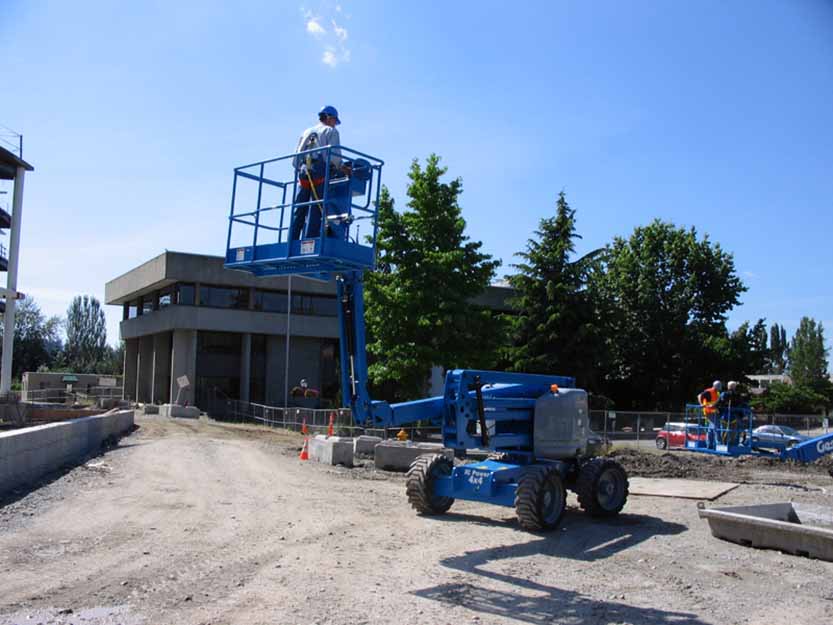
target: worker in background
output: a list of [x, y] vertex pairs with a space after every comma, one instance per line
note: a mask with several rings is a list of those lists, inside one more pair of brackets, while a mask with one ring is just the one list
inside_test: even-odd
[[715, 434], [715, 429], [718, 425], [718, 418], [719, 412], [718, 405], [720, 398], [720, 393], [722, 390], [722, 382], [716, 379], [711, 386], [700, 393], [697, 397], [698, 403], [702, 406], [703, 414], [709, 421], [709, 438], [714, 440]]
[[[323, 199], [327, 163], [326, 150], [317, 153], [296, 156], [292, 162], [298, 176], [298, 191], [295, 198], [295, 208], [290, 230], [290, 241], [302, 238], [305, 224], [309, 214], [309, 222], [306, 234], [306, 238], [314, 238], [320, 235], [322, 216], [327, 211], [322, 202], [296, 207], [300, 203]], [[336, 108], [328, 105], [319, 110], [319, 124], [305, 130], [301, 136], [296, 149], [296, 154], [304, 151], [323, 147], [340, 145], [340, 137], [336, 126], [341, 123]], [[350, 168], [342, 162], [340, 149], [336, 148], [330, 151], [330, 178], [339, 173], [349, 174]]]
[[732, 444], [738, 444], [740, 440], [740, 432], [739, 427], [747, 413], [747, 401], [738, 382], [730, 380], [727, 384], [727, 390], [720, 395], [719, 408], [721, 416], [721, 424], [724, 429], [728, 430], [728, 435], [725, 439]]

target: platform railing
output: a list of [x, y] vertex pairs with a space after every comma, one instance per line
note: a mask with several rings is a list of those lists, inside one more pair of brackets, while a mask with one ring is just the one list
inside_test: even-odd
[[[383, 161], [345, 146], [326, 146], [245, 165], [235, 169], [232, 193], [227, 241], [227, 251], [249, 245], [256, 249], [258, 245], [290, 242], [293, 225], [300, 209], [307, 208], [307, 215], [318, 209], [322, 214], [321, 225], [318, 233], [311, 237], [305, 236], [305, 224], [301, 226], [301, 240], [322, 240], [335, 232], [338, 237], [355, 245], [375, 248], [378, 227], [377, 216]], [[308, 201], [297, 201], [302, 183], [309, 184], [308, 179], [299, 169], [310, 156], [324, 161], [323, 183], [310, 185], [314, 188]], [[292, 255], [294, 247], [287, 245], [284, 252], [286, 258]], [[237, 231], [239, 227], [250, 228], [250, 237]]]

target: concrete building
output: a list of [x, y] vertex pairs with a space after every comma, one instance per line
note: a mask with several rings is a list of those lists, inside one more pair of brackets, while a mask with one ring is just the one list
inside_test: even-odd
[[[210, 412], [220, 410], [228, 398], [280, 406], [284, 405], [286, 390], [305, 378], [311, 388], [320, 389], [322, 398], [335, 399], [340, 385], [336, 373], [339, 333], [334, 282], [327, 283], [295, 276], [291, 281], [291, 301], [288, 277], [255, 277], [247, 273], [224, 269], [222, 257], [173, 252], [166, 252], [105, 284], [105, 303], [122, 306], [121, 338], [125, 340], [124, 397], [144, 402], [163, 403], [175, 401], [179, 390], [176, 380], [185, 374], [191, 386], [181, 391], [180, 400]], [[506, 309], [507, 289], [497, 287], [484, 294], [482, 303], [496, 309]], [[287, 385], [287, 354], [289, 365]]]

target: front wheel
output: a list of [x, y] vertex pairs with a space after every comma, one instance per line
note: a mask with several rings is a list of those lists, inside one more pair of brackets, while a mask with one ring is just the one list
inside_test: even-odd
[[515, 496], [515, 504], [516, 512], [520, 525], [525, 529], [533, 531], [550, 531], [556, 528], [566, 508], [566, 491], [560, 475], [555, 468], [547, 467], [535, 467], [522, 475], [518, 483]]
[[411, 465], [407, 474], [406, 483], [406, 491], [408, 499], [411, 505], [418, 513], [426, 515], [436, 515], [446, 513], [454, 502], [454, 498], [435, 495], [434, 488], [436, 479], [451, 476], [453, 469], [453, 462], [441, 454], [427, 454], [417, 457]]
[[612, 460], [604, 458], [595, 458], [583, 464], [580, 469], [576, 484], [576, 491], [581, 508], [592, 516], [599, 517], [607, 517], [614, 516], [620, 512], [626, 503], [629, 491], [629, 484], [626, 472], [620, 464]]

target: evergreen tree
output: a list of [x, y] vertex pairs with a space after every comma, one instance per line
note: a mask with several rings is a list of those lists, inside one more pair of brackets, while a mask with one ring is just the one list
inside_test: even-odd
[[98, 300], [94, 296], [75, 296], [67, 311], [66, 332], [67, 333], [66, 358], [68, 366], [76, 372], [87, 373], [97, 372], [97, 368], [105, 359], [107, 355], [106, 330], [105, 316]]
[[829, 382], [828, 373], [828, 351], [825, 345], [823, 324], [808, 317], [803, 317], [792, 341], [789, 353], [789, 371], [794, 384], [812, 389], [817, 389]]
[[574, 260], [575, 240], [580, 238], [575, 229], [575, 212], [568, 204], [563, 190], [558, 197], [555, 216], [541, 219], [534, 238], [528, 240], [525, 251], [515, 254], [524, 261], [513, 266], [519, 273], [506, 277], [518, 295], [510, 302], [518, 312], [509, 319], [511, 330], [511, 345], [506, 352], [512, 369], [523, 372], [545, 373], [575, 376], [579, 385], [589, 389], [594, 387], [602, 343], [600, 339], [591, 292], [586, 288], [589, 274], [597, 265], [594, 260], [600, 250]]
[[494, 364], [503, 332], [500, 320], [485, 307], [474, 304], [472, 300], [485, 292], [500, 263], [480, 251], [482, 243], [469, 240], [458, 201], [462, 188], [462, 180], [441, 181], [447, 170], [439, 165], [439, 156], [431, 154], [423, 169], [415, 159], [409, 173], [408, 210], [398, 214], [387, 189], [383, 189], [380, 201], [377, 247], [379, 271], [366, 274], [366, 321], [368, 327], [371, 381], [390, 399], [411, 399], [423, 395], [431, 367], [488, 367]]
[[775, 374], [782, 374], [786, 372], [789, 348], [787, 340], [786, 331], [783, 326], [779, 326], [777, 323], [773, 323], [770, 329], [770, 342], [769, 355], [770, 373]]

